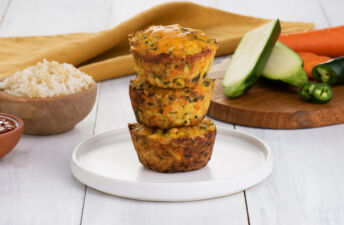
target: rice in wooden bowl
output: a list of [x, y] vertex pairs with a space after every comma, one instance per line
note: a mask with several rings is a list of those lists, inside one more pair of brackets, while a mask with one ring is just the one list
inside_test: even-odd
[[56, 61], [51, 62], [45, 60], [3, 79], [0, 83], [0, 111], [18, 116], [24, 120], [25, 124], [24, 133], [28, 134], [45, 135], [61, 133], [71, 129], [79, 122], [86, 117], [91, 110], [95, 102], [97, 93], [97, 86], [92, 77], [82, 72], [71, 65], [66, 63], [60, 64]]

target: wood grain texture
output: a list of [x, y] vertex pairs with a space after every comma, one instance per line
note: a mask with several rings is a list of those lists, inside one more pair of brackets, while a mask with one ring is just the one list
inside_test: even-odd
[[[317, 1], [311, 0], [290, 0], [286, 1], [266, 0], [261, 0], [257, 1], [251, 0], [218, 0], [218, 8], [242, 14], [259, 17], [273, 19], [278, 18], [282, 21], [296, 21], [311, 22], [315, 23], [316, 28], [320, 28], [327, 27], [328, 25], [321, 7]], [[335, 0], [331, 0], [335, 2], [340, 2]], [[327, 3], [327, 0], [323, 1]]]
[[[47, 137], [24, 136], [15, 150], [0, 161], [0, 224], [76, 224], [196, 224], [248, 224], [245, 206], [245, 199], [242, 193], [228, 197], [204, 201], [185, 203], [159, 203], [143, 202], [113, 197], [88, 188], [84, 196], [85, 187], [73, 178], [69, 170], [69, 162], [72, 149], [82, 140], [92, 136], [95, 126], [97, 133], [126, 126], [127, 122], [134, 122], [134, 116], [130, 107], [127, 85], [130, 77], [100, 82], [99, 91], [101, 104], [92, 111], [90, 115], [73, 129], [65, 134]], [[341, 135], [344, 131], [344, 124], [329, 127], [288, 131], [268, 130], [236, 126], [238, 130], [243, 130], [264, 139], [272, 148], [276, 162], [273, 174], [266, 182], [246, 191], [248, 211], [251, 225], [285, 225], [289, 224], [316, 225], [344, 225], [343, 188], [343, 156]], [[35, 1], [13, 0], [0, 28], [0, 36], [45, 35], [70, 32], [91, 32], [107, 28], [129, 18], [136, 13], [164, 1], [121, 1], [109, 0], [103, 1], [81, 0]], [[340, 0], [321, 0], [321, 5], [312, 0], [295, 0], [287, 1], [265, 0], [260, 1], [248, 0], [208, 0], [196, 2], [232, 12], [268, 18], [280, 17], [281, 20], [293, 20], [314, 21], [318, 28], [330, 25], [338, 25], [343, 23]], [[231, 124], [216, 121], [216, 125], [234, 128]], [[0, 11], [3, 4], [7, 0], [0, 0]], [[326, 15], [330, 24], [326, 21], [324, 12], [331, 15]], [[85, 197], [85, 209], [82, 208]], [[98, 108], [99, 114], [95, 116]]]
[[[342, 101], [343, 86], [334, 88], [335, 95], [332, 101], [326, 105], [317, 105], [300, 101], [297, 95], [297, 90], [280, 85], [276, 85], [266, 82], [259, 82], [245, 95], [236, 99], [229, 99], [223, 94], [222, 79], [225, 71], [229, 62], [228, 58], [220, 65], [213, 65], [213, 71], [210, 75], [219, 80], [213, 93], [213, 99], [208, 112], [208, 116], [227, 122], [243, 125], [262, 128], [287, 129], [293, 129], [324, 126], [329, 125], [336, 124], [344, 122], [344, 100]], [[282, 20], [301, 21], [313, 21], [318, 28], [329, 26], [326, 17], [320, 4], [314, 4], [312, 0], [299, 1], [295, 0], [289, 1], [279, 2], [271, 0], [258, 1], [260, 2], [244, 0], [239, 2], [235, 1], [220, 1], [219, 5], [226, 7], [230, 6], [232, 11], [247, 14], [269, 18], [274, 18], [278, 17]], [[267, 10], [267, 5], [272, 10]], [[304, 12], [306, 8], [308, 13]]]
[[88, 116], [71, 131], [58, 135], [41, 137], [28, 135], [24, 135], [14, 150], [4, 157], [0, 159], [0, 224], [13, 224], [17, 225], [32, 224], [60, 224], [79, 225], [80, 223], [83, 202], [84, 198], [84, 185], [75, 180], [70, 173], [70, 157], [73, 150], [76, 145], [83, 140], [92, 136], [95, 119], [95, 108]]
[[329, 26], [338, 26], [343, 25], [344, 18], [344, 14], [342, 13], [338, 13], [339, 9], [343, 9], [344, 7], [344, 1], [332, 0], [320, 0], [320, 6], [325, 16]]
[[339, 86], [333, 87], [334, 96], [330, 103], [324, 105], [314, 104], [302, 101], [298, 96], [297, 89], [290, 86], [269, 81], [263, 78], [258, 81], [249, 92], [238, 98], [233, 99], [229, 98], [223, 94], [222, 80], [230, 59], [227, 57], [218, 64], [214, 64], [210, 73], [210, 77], [217, 79], [217, 84], [213, 92], [213, 97], [209, 108], [208, 115], [213, 118], [226, 122], [242, 125], [261, 128], [284, 129], [296, 129], [316, 127], [338, 124], [344, 122], [344, 86]]
[[[229, 98], [223, 94], [222, 79], [219, 79], [213, 93], [213, 98], [208, 113], [209, 116], [219, 120], [241, 125], [262, 128], [285, 129], [293, 129], [308, 128], [332, 125], [344, 122], [344, 86], [339, 86], [333, 87], [334, 96], [330, 103], [324, 105], [311, 103], [302, 101], [298, 96], [297, 89], [287, 86], [270, 82], [266, 80], [259, 80], [248, 93], [238, 98], [233, 99]], [[210, 76], [216, 76], [220, 74], [223, 76], [224, 72], [210, 74]]]
[[[176, 0], [159, 0], [141, 1], [137, 0], [133, 1], [118, 1], [114, 0], [112, 5], [112, 9], [111, 26], [114, 26], [132, 17], [141, 12], [159, 4], [175, 1]], [[218, 1], [214, 0], [192, 0], [189, 2], [192, 2], [208, 6], [216, 7]]]
[[244, 200], [242, 193], [230, 196], [202, 201], [186, 202], [153, 202], [141, 201], [119, 198], [103, 194], [88, 187], [88, 193], [86, 198], [83, 222], [84, 225], [106, 225], [108, 224], [115, 225], [188, 225], [194, 224], [201, 225], [223, 225], [227, 224], [234, 225], [248, 225]]
[[32, 1], [20, 0], [11, 0], [10, 6], [6, 14], [6, 18], [2, 23], [0, 31], [0, 36], [17, 36], [40, 35], [49, 35], [80, 32], [94, 32], [109, 28], [109, 23], [111, 16], [111, 8], [112, 0], [101, 0], [97, 1], [89, 0], [75, 0], [71, 1], [63, 0], [58, 1], [54, 0], [36, 0]]
[[[344, 124], [318, 128], [307, 129], [288, 131], [290, 130], [270, 130], [236, 126], [237, 130], [244, 131], [259, 137], [266, 141], [270, 147], [274, 156], [275, 163], [275, 167], [271, 176], [264, 182], [246, 191], [247, 202], [250, 221], [250, 225], [273, 225], [277, 224], [282, 225], [292, 224], [313, 225], [333, 225], [344, 224], [344, 196], [342, 191], [344, 183], [342, 178], [343, 165], [340, 161], [344, 156], [341, 134], [344, 130]], [[303, 11], [306, 16], [318, 20], [327, 26], [343, 24], [342, 15], [338, 15], [338, 10], [343, 2], [334, 0], [332, 1], [321, 1], [322, 11], [318, 10], [319, 4], [307, 4], [307, 6], [303, 6], [304, 1], [298, 1], [302, 4], [291, 4], [285, 8], [289, 18], [293, 18], [296, 15], [290, 11]], [[287, 7], [293, 8], [287, 11]], [[277, 7], [276, 10], [282, 10]]]
[[4, 17], [5, 16], [10, 4], [10, 0], [3, 0], [1, 1], [0, 2], [0, 28]]
[[290, 131], [288, 130], [276, 130], [258, 129], [239, 126], [235, 126], [237, 130], [247, 132], [264, 140], [271, 148], [274, 158], [274, 169], [270, 177], [264, 182], [246, 191], [246, 194], [251, 225], [288, 225], [292, 224], [299, 225], [339, 225], [344, 224], [344, 183], [343, 176], [344, 166], [343, 162], [344, 154], [343, 148], [344, 144], [344, 140], [341, 135], [344, 131], [344, 125], [336, 125], [326, 127]]
[[[144, 225], [159, 224], [163, 225], [176, 224], [202, 224], [206, 225], [210, 223], [216, 225], [221, 225], [229, 221], [233, 224], [243, 225], [248, 224], [247, 219], [245, 202], [243, 193], [239, 193], [225, 198], [202, 201], [179, 203], [172, 203], [164, 202], [158, 203], [130, 200], [104, 194], [97, 191], [91, 188], [87, 187], [85, 202], [83, 213], [82, 224], [86, 225], [90, 224], [95, 225], [100, 224], [105, 225], [110, 224], [133, 225], [137, 224]], [[103, 82], [101, 82], [101, 89], [99, 99], [99, 109], [97, 115], [97, 122], [95, 132], [97, 134], [113, 129], [127, 127], [128, 122], [135, 122], [135, 117], [131, 107], [129, 96], [129, 82], [134, 76], [129, 76]], [[220, 125], [233, 128], [233, 125], [224, 124], [220, 122]]]
[[0, 92], [0, 112], [2, 112], [14, 115], [25, 121], [24, 133], [38, 135], [49, 135], [61, 133], [70, 130], [79, 122], [87, 116], [92, 109], [96, 99], [97, 93], [97, 84], [95, 83], [86, 90], [81, 91], [71, 95], [48, 98], [30, 98], [11, 95]]
[[[83, 140], [92, 136], [94, 131], [96, 114], [96, 107], [94, 107], [90, 114], [70, 131], [59, 135], [39, 137], [25, 134], [13, 151], [0, 160], [0, 225], [23, 225], [28, 224], [37, 225], [41, 224], [52, 225], [58, 224], [75, 225], [80, 225], [85, 193], [85, 186], [74, 179], [70, 171], [70, 156], [75, 146]], [[11, 4], [0, 28], [0, 36], [23, 36], [39, 34], [47, 35], [57, 33], [84, 31], [90, 32], [107, 27], [111, 15], [107, 13], [106, 6], [99, 5], [92, 0], [72, 1], [38, 1], [12, 0]], [[83, 12], [79, 11], [81, 6]]]

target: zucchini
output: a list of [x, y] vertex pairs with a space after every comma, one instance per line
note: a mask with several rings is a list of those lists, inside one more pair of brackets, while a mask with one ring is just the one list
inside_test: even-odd
[[230, 97], [237, 97], [242, 95], [250, 89], [260, 76], [276, 42], [281, 31], [279, 20], [277, 19], [246, 33], [241, 40], [234, 54], [226, 71], [223, 82], [224, 94]]
[[273, 80], [278, 80], [289, 84], [296, 87], [300, 87], [309, 81], [307, 75], [304, 71], [302, 67], [303, 66], [303, 62], [300, 56], [295, 52], [281, 42], [277, 41], [265, 66], [263, 70], [262, 75], [266, 78]]

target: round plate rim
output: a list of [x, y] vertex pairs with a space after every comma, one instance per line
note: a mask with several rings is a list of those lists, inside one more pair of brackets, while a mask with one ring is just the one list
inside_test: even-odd
[[[118, 133], [128, 132], [127, 128], [123, 128], [107, 131], [84, 140], [75, 147], [72, 154], [70, 165], [73, 176], [82, 183], [95, 189], [101, 192], [116, 196], [138, 200], [151, 201], [193, 201], [220, 197], [236, 193], [251, 187], [261, 182], [272, 173], [273, 165], [273, 158], [270, 147], [263, 141], [259, 138], [245, 132], [231, 129], [220, 126], [217, 126], [217, 133], [228, 133], [232, 136], [244, 140], [247, 138], [259, 143], [262, 147], [258, 148], [264, 153], [265, 161], [258, 167], [247, 172], [228, 178], [223, 178], [209, 181], [209, 180], [204, 181], [180, 182], [171, 183], [161, 182], [162, 183], [154, 182], [131, 181], [108, 177], [90, 170], [81, 165], [77, 158], [78, 151], [82, 151], [82, 146], [95, 139], [108, 137]], [[96, 187], [88, 182], [84, 182], [79, 173], [87, 173], [93, 177], [99, 177], [105, 180], [111, 180], [112, 182], [121, 183], [124, 185], [134, 185], [139, 189], [143, 187], [157, 187], [166, 188], [172, 185], [175, 187], [187, 187], [191, 188], [207, 184], [219, 184], [233, 181], [235, 179], [242, 180], [245, 176], [249, 177], [259, 172], [265, 171], [263, 175], [256, 181], [249, 185], [247, 185], [242, 189], [237, 191], [213, 195], [209, 195], [208, 197], [190, 198], [185, 197], [177, 199], [173, 198], [147, 197], [132, 196], [132, 194], [125, 195], [106, 191], [102, 188]], [[258, 144], [252, 143], [256, 145]]]

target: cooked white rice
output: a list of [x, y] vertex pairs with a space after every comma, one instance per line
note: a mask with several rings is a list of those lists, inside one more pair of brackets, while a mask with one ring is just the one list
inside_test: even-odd
[[39, 62], [35, 65], [27, 68], [21, 71], [19, 71], [10, 76], [5, 78], [0, 84], [0, 90], [8, 94], [25, 97], [33, 98], [38, 97], [43, 98], [70, 95], [87, 89], [95, 83], [92, 77], [82, 72], [70, 64], [65, 63], [61, 64], [55, 61], [50, 62], [44, 59], [43, 62]]

